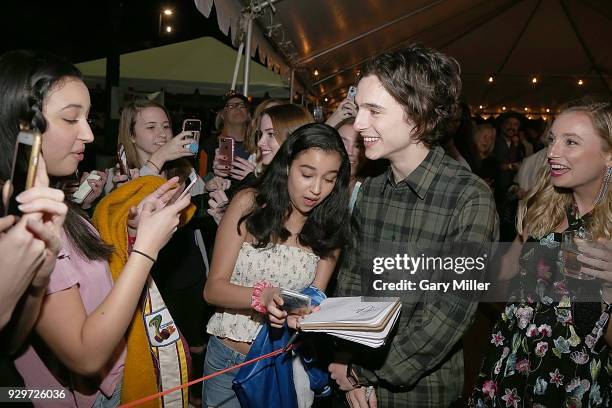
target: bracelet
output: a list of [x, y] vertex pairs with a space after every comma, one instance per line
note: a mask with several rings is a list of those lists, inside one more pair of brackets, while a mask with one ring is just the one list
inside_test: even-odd
[[261, 301], [261, 297], [264, 289], [270, 287], [274, 286], [270, 283], [262, 280], [256, 283], [253, 288], [253, 292], [251, 298], [252, 299], [251, 306], [256, 311], [264, 314], [267, 313], [267, 309], [265, 305]]
[[154, 264], [156, 261], [156, 259], [145, 253], [137, 250], [132, 248], [131, 253], [136, 253], [141, 255], [147, 258], [153, 262]]
[[161, 171], [160, 167], [159, 167], [154, 163], [150, 160], [148, 160], [144, 163], [148, 163], [150, 164], [157, 169], [158, 172], [162, 172]]

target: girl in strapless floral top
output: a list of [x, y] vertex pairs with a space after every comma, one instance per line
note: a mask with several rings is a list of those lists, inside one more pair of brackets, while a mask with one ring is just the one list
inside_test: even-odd
[[[336, 130], [324, 124], [308, 124], [294, 131], [284, 143], [254, 188], [243, 190], [233, 198], [219, 226], [209, 275], [204, 291], [205, 300], [219, 308], [208, 323], [207, 330], [211, 335], [204, 366], [205, 375], [242, 362], [261, 326], [267, 319], [272, 326], [281, 328], [287, 318], [290, 326], [295, 326], [296, 316], [288, 316], [282, 309], [281, 288], [300, 291], [312, 284], [324, 290], [330, 280], [339, 251], [345, 240], [345, 229], [348, 219], [348, 185], [350, 166], [346, 151]], [[205, 381], [203, 388], [203, 406], [240, 407], [232, 387], [235, 370]]]

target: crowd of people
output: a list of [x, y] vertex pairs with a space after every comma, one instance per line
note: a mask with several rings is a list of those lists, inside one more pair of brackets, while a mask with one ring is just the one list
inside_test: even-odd
[[[324, 123], [318, 123], [304, 106], [269, 98], [252, 110], [247, 97], [232, 91], [222, 97], [213, 135], [200, 135], [186, 129], [174, 136], [167, 108], [150, 100], [132, 101], [122, 108], [117, 149], [125, 153], [116, 166], [75, 174], [93, 137], [88, 121], [91, 97], [78, 69], [62, 58], [40, 52], [12, 51], [0, 56], [0, 174], [3, 215], [11, 197], [18, 203], [18, 213], [0, 217], [0, 295], [1, 386], [65, 391], [61, 398], [31, 401], [37, 406], [115, 407], [232, 367], [254, 356], [255, 344], [277, 341], [298, 330], [303, 315], [285, 311], [281, 289], [307, 293], [318, 302], [328, 296], [373, 296], [367, 289], [374, 257], [420, 247], [457, 250], [465, 243], [492, 254], [499, 242], [509, 243], [489, 270], [509, 294], [487, 330], [475, 335], [485, 341], [476, 378], [466, 378], [463, 346], [479, 306], [479, 298], [439, 290], [398, 293], [403, 309], [384, 346], [375, 349], [319, 334], [304, 336], [291, 361], [288, 378], [269, 380], [279, 368], [270, 367], [250, 387], [268, 387], [272, 394], [286, 381], [296, 406], [407, 407], [612, 407], [612, 196], [612, 101], [591, 97], [567, 103], [544, 129], [515, 112], [506, 112], [490, 122], [475, 119], [461, 99], [460, 67], [456, 60], [434, 49], [413, 46], [374, 57], [361, 68], [356, 95], [346, 97]], [[249, 388], [237, 369], [156, 399], [149, 406], [248, 407]], [[12, 192], [15, 173], [28, 171], [30, 158], [14, 153], [19, 132], [39, 132], [42, 144], [32, 188]], [[568, 276], [560, 250], [569, 231], [577, 234], [579, 279]], [[597, 294], [596, 301], [583, 301], [576, 295], [589, 285]], [[85, 184], [91, 192], [82, 200], [74, 200], [75, 191]], [[231, 140], [231, 149], [222, 148], [220, 140]]]

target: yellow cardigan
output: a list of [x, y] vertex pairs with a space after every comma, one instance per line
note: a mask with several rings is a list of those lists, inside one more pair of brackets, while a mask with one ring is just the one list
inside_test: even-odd
[[[161, 186], [167, 180], [154, 176], [143, 176], [123, 185], [110, 193], [97, 205], [93, 218], [93, 222], [105, 242], [113, 245], [115, 249], [109, 261], [112, 276], [115, 281], [120, 274], [128, 258], [128, 247], [127, 220], [130, 207], [138, 206], [141, 200]], [[123, 404], [154, 394], [158, 392], [158, 383], [153, 361], [150, 350], [143, 318], [141, 301], [135, 312], [127, 332], [127, 355], [124, 369], [121, 400]], [[186, 222], [195, 214], [195, 207], [192, 203], [183, 213], [181, 217], [182, 224]], [[161, 406], [160, 398], [141, 405], [143, 407], [157, 408]]]

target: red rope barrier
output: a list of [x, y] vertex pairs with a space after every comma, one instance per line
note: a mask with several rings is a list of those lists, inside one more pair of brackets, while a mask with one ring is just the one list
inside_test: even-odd
[[160, 392], [119, 406], [119, 408], [127, 408], [134, 407], [149, 401], [156, 399], [165, 395], [201, 382], [208, 380], [224, 373], [256, 362], [268, 358], [278, 355], [293, 349], [293, 344], [287, 348], [282, 348], [272, 352], [230, 367], [200, 378], [162, 392]]

